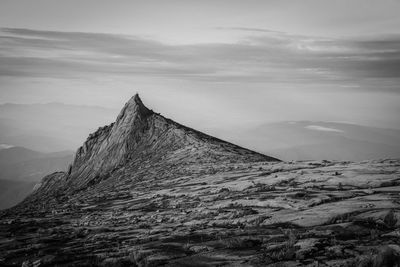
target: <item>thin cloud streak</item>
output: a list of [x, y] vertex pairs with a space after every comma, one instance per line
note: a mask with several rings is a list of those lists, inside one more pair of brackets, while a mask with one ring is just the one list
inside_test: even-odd
[[[13, 29], [7, 28], [0, 31], [0, 76], [62, 78], [84, 78], [96, 75], [109, 75], [134, 76], [220, 83], [279, 83], [294, 84], [298, 83], [311, 84], [336, 84], [345, 88], [347, 84], [372, 83], [392, 84], [387, 88], [393, 91], [400, 83], [400, 36], [396, 35], [371, 38], [336, 39], [293, 35], [263, 29], [231, 28], [231, 30], [256, 31], [262, 33], [249, 36], [239, 42], [230, 44], [220, 43], [181, 45], [169, 45], [153, 40], [133, 36], [97, 33], [42, 31], [27, 29]], [[385, 90], [385, 85], [376, 90]]]

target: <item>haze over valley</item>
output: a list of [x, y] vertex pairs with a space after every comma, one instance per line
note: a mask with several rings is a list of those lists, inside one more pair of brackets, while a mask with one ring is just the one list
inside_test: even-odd
[[[218, 137], [229, 140], [241, 145], [266, 154], [273, 154], [277, 157], [287, 160], [316, 160], [320, 159], [333, 160], [344, 160], [359, 161], [380, 158], [393, 158], [400, 157], [400, 129], [393, 129], [358, 125], [347, 122], [298, 121], [278, 121], [278, 122], [259, 124], [243, 128], [236, 126], [214, 126], [210, 127], [206, 124], [198, 129]], [[0, 105], [0, 123], [1, 127], [0, 142], [4, 146], [17, 146], [43, 152], [75, 151], [86, 138], [89, 133], [94, 131], [101, 126], [111, 123], [118, 113], [117, 109], [104, 108], [98, 107], [69, 105], [58, 103], [48, 104], [6, 104]], [[194, 127], [193, 122], [187, 125]]]

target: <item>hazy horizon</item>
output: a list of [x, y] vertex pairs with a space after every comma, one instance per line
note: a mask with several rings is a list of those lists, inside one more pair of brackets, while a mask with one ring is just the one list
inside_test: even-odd
[[138, 92], [148, 106], [168, 117], [197, 128], [216, 127], [225, 130], [281, 121], [343, 121], [367, 126], [400, 129], [400, 19], [397, 13], [400, 8], [400, 2], [392, 0], [378, 1], [322, 1], [312, 0], [299, 2], [289, 1], [167, 1], [49, 1], [8, 0], [0, 2], [0, 103], [39, 103], [56, 102], [75, 105], [97, 106], [119, 110], [132, 95]]
[[[48, 106], [46, 105], [55, 106], [65, 106], [75, 108], [101, 109], [105, 111], [108, 111], [110, 116], [107, 118], [110, 120], [110, 124], [114, 120], [123, 107], [117, 108], [108, 107], [92, 105], [80, 104], [74, 104], [59, 102], [40, 102], [26, 103], [8, 102], [0, 103], [0, 107], [5, 105], [20, 106]], [[287, 124], [307, 122], [311, 123], [315, 122], [328, 123], [336, 123], [354, 125], [371, 127], [372, 128], [378, 128], [387, 129], [400, 130], [400, 128], [393, 128], [376, 126], [372, 125], [362, 124], [358, 124], [350, 121], [320, 120], [278, 120], [274, 121], [263, 122], [253, 125], [254, 127], [260, 126], [279, 123], [289, 123]], [[163, 111], [153, 110], [156, 112], [164, 115]], [[102, 127], [108, 123], [102, 124], [101, 123], [97, 126]], [[177, 118], [169, 117], [167, 118], [175, 120]], [[149, 105], [146, 105], [151, 109], [153, 108]], [[233, 128], [230, 130], [234, 130]]]

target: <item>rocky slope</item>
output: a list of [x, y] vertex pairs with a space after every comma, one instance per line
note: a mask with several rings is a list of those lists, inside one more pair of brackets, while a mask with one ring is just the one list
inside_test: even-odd
[[67, 173], [56, 173], [44, 178], [35, 193], [18, 206], [2, 213], [0, 221], [0, 265], [10, 266], [281, 266], [398, 266], [400, 259], [400, 204], [400, 160], [380, 160], [357, 163], [345, 162], [282, 162], [219, 140], [173, 122], [146, 108], [136, 95], [126, 105], [114, 124], [100, 129], [90, 137], [78, 151], [73, 164]]

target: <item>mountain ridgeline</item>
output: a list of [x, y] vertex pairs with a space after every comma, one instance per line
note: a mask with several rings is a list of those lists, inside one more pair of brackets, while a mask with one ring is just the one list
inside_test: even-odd
[[77, 151], [73, 162], [66, 173], [57, 173], [47, 176], [36, 188], [34, 195], [39, 196], [43, 193], [47, 195], [53, 192], [70, 192], [87, 188], [111, 177], [117, 178], [114, 174], [124, 171], [134, 172], [146, 166], [157, 166], [161, 164], [165, 167], [170, 166], [198, 164], [207, 164], [227, 162], [243, 162], [278, 161], [278, 159], [261, 154], [218, 139], [175, 122], [147, 108], [142, 102], [137, 93], [124, 106], [114, 123], [100, 128], [89, 136], [83, 145]]

